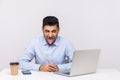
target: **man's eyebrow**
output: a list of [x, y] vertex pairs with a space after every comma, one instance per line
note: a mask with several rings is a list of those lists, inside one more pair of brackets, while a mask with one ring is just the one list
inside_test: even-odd
[[55, 31], [57, 30], [53, 30], [51, 31]]
[[46, 30], [44, 31], [48, 31], [50, 30]]

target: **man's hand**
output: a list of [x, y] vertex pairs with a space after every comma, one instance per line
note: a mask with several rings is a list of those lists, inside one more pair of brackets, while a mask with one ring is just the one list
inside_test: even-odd
[[43, 71], [54, 72], [58, 71], [58, 66], [52, 63], [47, 63], [49, 64], [42, 64], [39, 69], [41, 71]]

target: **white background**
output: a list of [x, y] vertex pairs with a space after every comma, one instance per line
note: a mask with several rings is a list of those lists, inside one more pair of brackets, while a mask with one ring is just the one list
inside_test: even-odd
[[41, 29], [42, 23], [42, 19], [46, 16], [51, 15], [55, 16], [59, 18], [61, 30], [60, 35], [68, 39], [72, 42], [76, 50], [99, 48], [101, 49], [101, 52], [98, 67], [103, 68], [113, 68], [120, 69], [120, 0], [0, 0], [0, 70], [6, 67], [9, 67], [9, 62], [13, 61], [17, 61], [17, 60], [23, 53], [24, 49], [31, 39], [42, 35]]

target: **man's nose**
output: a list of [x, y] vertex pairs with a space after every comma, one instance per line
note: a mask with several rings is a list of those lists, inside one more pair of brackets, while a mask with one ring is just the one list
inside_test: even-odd
[[49, 34], [49, 37], [53, 37], [51, 36], [53, 35], [51, 31]]

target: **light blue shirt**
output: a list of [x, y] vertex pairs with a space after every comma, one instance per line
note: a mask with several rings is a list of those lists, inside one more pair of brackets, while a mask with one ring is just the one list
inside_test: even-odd
[[[22, 69], [29, 70], [34, 70], [38, 71], [41, 64], [52, 63], [56, 64], [58, 67], [60, 72], [67, 71], [69, 71], [71, 67], [72, 58], [73, 56], [74, 48], [69, 41], [65, 39], [60, 36], [58, 36], [55, 42], [53, 43], [55, 44], [49, 45], [48, 45], [44, 37], [45, 36], [41, 36], [41, 37], [36, 38], [31, 41], [29, 45], [25, 48], [24, 54], [19, 58], [18, 62], [20, 63], [19, 67]], [[35, 60], [35, 64], [32, 62], [31, 62], [34, 58]], [[66, 59], [68, 59], [68, 63], [66, 63]]]

